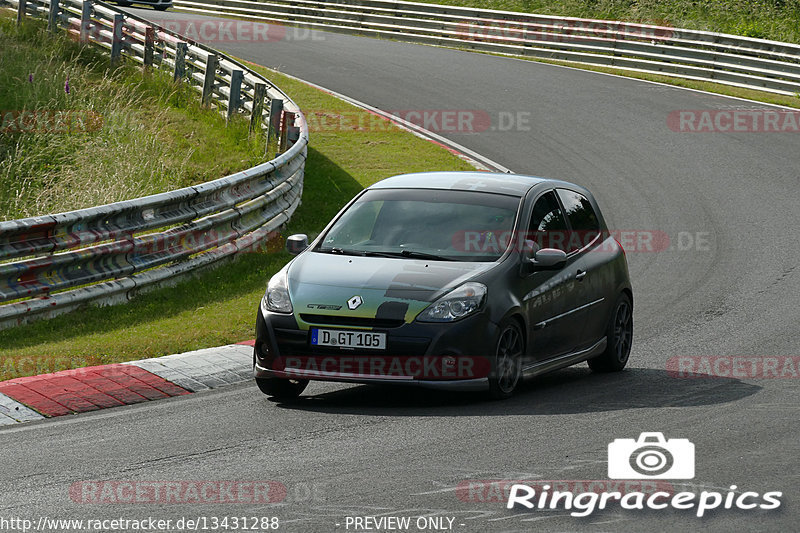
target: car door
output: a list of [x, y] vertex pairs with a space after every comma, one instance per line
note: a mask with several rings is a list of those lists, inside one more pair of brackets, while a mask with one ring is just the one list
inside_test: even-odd
[[[531, 357], [533, 361], [542, 361], [571, 351], [575, 344], [575, 331], [579, 326], [570, 312], [577, 304], [575, 298], [574, 262], [578, 258], [574, 255], [567, 258], [567, 264], [560, 270], [525, 270], [523, 282], [525, 293], [523, 299], [529, 326], [528, 337]], [[547, 248], [556, 248], [566, 251], [567, 238], [569, 229], [562, 209], [554, 191], [550, 190], [537, 197], [533, 204], [526, 235], [536, 249]]]
[[587, 347], [597, 341], [605, 331], [607, 315], [604, 311], [607, 306], [605, 289], [609, 284], [608, 276], [614, 276], [609, 267], [608, 254], [602, 253], [602, 235], [600, 222], [592, 204], [587, 197], [577, 191], [557, 187], [556, 192], [570, 228], [566, 245], [568, 256], [571, 260], [567, 272], [573, 283], [571, 294], [572, 318], [571, 322], [575, 324], [573, 348], [578, 349]]

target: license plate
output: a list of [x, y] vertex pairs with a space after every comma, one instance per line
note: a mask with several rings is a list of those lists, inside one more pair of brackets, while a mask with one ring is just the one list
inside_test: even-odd
[[311, 344], [317, 346], [326, 346], [344, 348], [363, 348], [384, 350], [386, 347], [386, 334], [365, 331], [318, 329], [312, 329], [311, 338]]

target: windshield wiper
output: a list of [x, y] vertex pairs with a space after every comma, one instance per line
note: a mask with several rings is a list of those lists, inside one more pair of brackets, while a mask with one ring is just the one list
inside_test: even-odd
[[422, 252], [411, 250], [403, 250], [400, 252], [404, 257], [409, 257], [434, 260], [443, 261], [453, 261], [455, 259], [439, 255]]
[[454, 261], [455, 259], [434, 254], [410, 250], [402, 250], [400, 251], [396, 251], [364, 252], [368, 255], [372, 255], [386, 257], [401, 257], [427, 259], [441, 261]]
[[337, 247], [333, 247], [331, 248], [321, 248], [317, 249], [318, 252], [345, 255], [363, 256], [367, 255], [366, 252], [357, 250], [346, 249]]
[[329, 253], [333, 254], [359, 256], [397, 258], [401, 257], [410, 258], [427, 259], [441, 261], [454, 261], [455, 259], [434, 254], [410, 250], [392, 251], [372, 251], [348, 249], [336, 247], [330, 248], [319, 248], [317, 251], [324, 253]]

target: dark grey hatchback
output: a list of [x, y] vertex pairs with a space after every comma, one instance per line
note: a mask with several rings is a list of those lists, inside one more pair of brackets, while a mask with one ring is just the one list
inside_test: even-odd
[[524, 376], [539, 374], [585, 361], [597, 372], [623, 370], [631, 351], [633, 298], [624, 251], [608, 230], [597, 204], [588, 190], [567, 182], [519, 175], [472, 172], [431, 172], [390, 177], [360, 192], [309, 245], [306, 235], [291, 235], [286, 245], [297, 256], [270, 279], [258, 313], [254, 361], [255, 380], [264, 393], [280, 398], [296, 397], [311, 380], [369, 383], [395, 383], [463, 389], [487, 389], [493, 398], [511, 397]]

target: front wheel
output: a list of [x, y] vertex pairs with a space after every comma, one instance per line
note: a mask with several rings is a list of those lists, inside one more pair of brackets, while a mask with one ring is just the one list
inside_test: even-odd
[[297, 398], [304, 390], [308, 386], [309, 380], [299, 380], [272, 378], [255, 378], [255, 381], [262, 393], [280, 400], [285, 400]]
[[505, 399], [511, 397], [522, 379], [521, 370], [524, 351], [524, 342], [520, 327], [515, 322], [511, 322], [502, 327], [497, 343], [492, 367], [492, 372], [489, 378], [490, 396], [494, 399]]
[[596, 372], [608, 372], [621, 371], [626, 365], [631, 351], [633, 335], [633, 328], [632, 305], [630, 297], [622, 292], [617, 301], [606, 332], [607, 344], [605, 351], [600, 355], [588, 361], [589, 367]]

